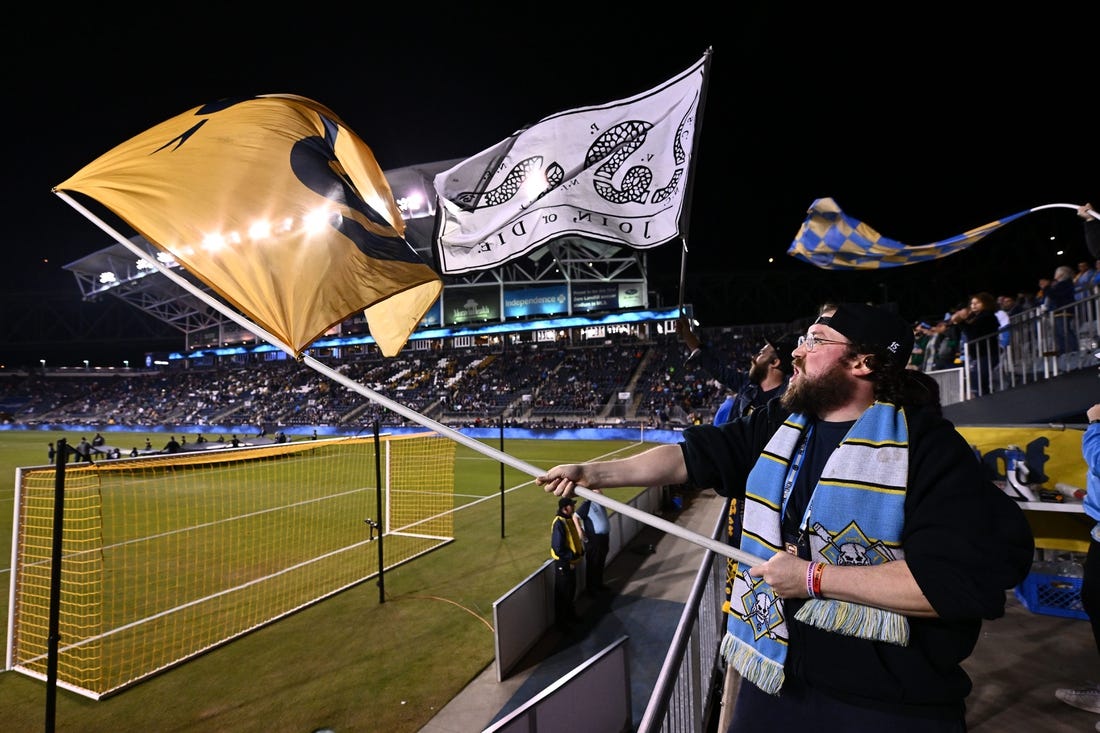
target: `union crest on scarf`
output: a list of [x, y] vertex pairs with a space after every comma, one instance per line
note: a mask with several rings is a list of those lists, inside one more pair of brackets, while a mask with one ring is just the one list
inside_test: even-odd
[[[904, 409], [879, 401], [862, 414], [827, 461], [814, 491], [807, 523], [811, 560], [832, 565], [875, 565], [904, 558], [900, 542], [908, 468], [908, 432]], [[778, 694], [784, 682], [784, 666], [789, 640], [784, 602], [762, 578], [749, 576], [748, 565], [740, 563], [730, 580], [731, 588], [726, 635], [722, 643], [722, 655], [744, 677], [769, 694]], [[741, 548], [755, 556], [768, 557], [783, 550], [781, 521], [784, 487], [796, 449], [808, 435], [808, 419], [793, 413], [773, 435], [748, 477]], [[907, 645], [909, 638], [908, 620], [901, 614], [856, 603], [825, 599], [809, 599], [799, 610], [795, 619], [822, 629], [856, 637]]]

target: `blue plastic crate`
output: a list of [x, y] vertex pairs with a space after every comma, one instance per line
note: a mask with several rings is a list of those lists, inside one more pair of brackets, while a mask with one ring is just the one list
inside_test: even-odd
[[1085, 620], [1089, 618], [1082, 607], [1081, 594], [1082, 578], [1031, 572], [1022, 583], [1015, 588], [1015, 594], [1018, 599], [1030, 612], [1040, 614]]

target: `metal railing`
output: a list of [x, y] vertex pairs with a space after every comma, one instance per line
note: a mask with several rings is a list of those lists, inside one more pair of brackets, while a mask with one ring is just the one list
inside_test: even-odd
[[[715, 701], [712, 693], [724, 670], [719, 655], [719, 647], [725, 629], [723, 606], [725, 599], [727, 558], [707, 549], [685, 604], [676, 631], [637, 731], [644, 733], [667, 731], [671, 733], [703, 733], [712, 712], [711, 707]], [[730, 501], [726, 499], [711, 535], [712, 539], [725, 541]]]
[[[962, 364], [960, 368], [930, 372], [940, 385], [943, 404], [975, 398], [990, 393], [1055, 377], [1066, 372], [1097, 365], [1100, 348], [1100, 294], [1094, 293], [1063, 308], [1050, 311], [1035, 308], [1013, 317], [1009, 323], [1007, 345], [1002, 345], [1000, 333], [974, 341], [969, 349], [961, 348]], [[675, 636], [639, 728], [638, 732], [701, 733], [714, 699], [699, 699], [699, 684], [713, 683], [715, 674], [722, 670], [717, 653], [722, 633], [725, 560], [708, 551], [704, 558]], [[717, 623], [715, 641], [696, 644], [695, 639]], [[713, 537], [723, 536], [726, 514], [723, 510]], [[709, 583], [717, 583], [719, 590], [716, 597]]]
[[[1095, 294], [1064, 308], [1048, 312], [1035, 308], [1012, 318], [1008, 330], [1008, 344], [1002, 345], [1000, 333], [972, 342], [970, 349], [961, 348], [961, 367], [929, 372], [941, 386], [941, 401], [945, 405], [1053, 377], [1098, 364], [1094, 356], [1100, 349], [1100, 294]], [[708, 550], [704, 555], [656, 683], [637, 729], [638, 733], [703, 733], [721, 700], [717, 685], [726, 669], [718, 653], [724, 629], [726, 558]], [[724, 540], [729, 502], [728, 498], [710, 537]]]
[[[1040, 308], [1034, 308], [1012, 317], [1006, 330], [960, 345], [959, 368], [928, 372], [940, 383], [942, 404], [946, 405], [1049, 379], [1068, 372], [1100, 364], [1094, 355], [1100, 350], [1100, 294], [1094, 293], [1065, 307], [1048, 311]], [[957, 375], [961, 375], [961, 384], [956, 385]]]

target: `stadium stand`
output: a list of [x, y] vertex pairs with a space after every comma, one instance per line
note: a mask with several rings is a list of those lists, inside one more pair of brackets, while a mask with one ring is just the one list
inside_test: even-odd
[[[710, 420], [722, 399], [722, 391], [704, 372], [685, 364], [686, 354], [674, 328], [636, 330], [588, 340], [569, 333], [559, 341], [539, 343], [506, 338], [456, 346], [440, 341], [428, 349], [407, 350], [387, 360], [372, 348], [325, 360], [348, 378], [447, 425], [477, 427], [498, 424], [538, 427], [620, 426], [677, 428]], [[407, 427], [413, 423], [293, 360], [248, 353], [201, 366], [182, 360], [163, 370], [87, 371], [0, 370], [0, 424], [30, 427], [57, 425], [102, 429], [117, 426], [237, 432], [241, 426], [254, 426], [257, 436], [275, 428], [304, 434], [318, 427], [353, 434], [379, 425]], [[1095, 313], [1100, 295], [1075, 303], [1081, 326], [1078, 353], [1064, 355], [1049, 349], [1043, 339], [1046, 315], [1034, 309], [1012, 319], [1014, 353], [991, 379], [993, 394], [976, 395], [983, 400], [998, 398], [1022, 406], [1017, 388], [1032, 387], [1075, 372], [1093, 374], [1100, 346]], [[700, 333], [722, 360], [744, 365], [765, 334], [802, 329], [806, 324], [769, 324], [702, 329]], [[973, 400], [964, 364], [935, 374], [947, 412]], [[1034, 420], [1017, 409], [1009, 423], [1065, 419], [1058, 411], [1059, 399], [1036, 400]]]

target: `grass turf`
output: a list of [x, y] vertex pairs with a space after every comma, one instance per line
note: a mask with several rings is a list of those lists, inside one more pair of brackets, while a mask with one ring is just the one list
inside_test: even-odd
[[[386, 573], [381, 587], [375, 578], [97, 702], [59, 688], [56, 694], [56, 730], [98, 732], [126, 730], [274, 732], [331, 729], [337, 732], [375, 730], [397, 733], [419, 730], [493, 660], [492, 603], [536, 569], [548, 556], [549, 526], [557, 504], [526, 475], [510, 467], [504, 468], [505, 507], [502, 527], [500, 463], [459, 444], [456, 459], [455, 542]], [[1, 431], [0, 438], [0, 578], [6, 591], [10, 583], [11, 529], [15, 467], [46, 464], [46, 443], [64, 437], [74, 445], [81, 436], [47, 431]], [[515, 440], [504, 443], [504, 452], [537, 467], [633, 453], [650, 446], [622, 441]], [[6, 730], [25, 731], [44, 729], [48, 691], [45, 683], [10, 670], [0, 675], [0, 709]], [[108, 445], [144, 445], [146, 434], [103, 430]], [[639, 489], [608, 490], [609, 497], [627, 502]], [[4, 591], [0, 605], [6, 635], [9, 595]], [[500, 449], [498, 440], [486, 443]]]

